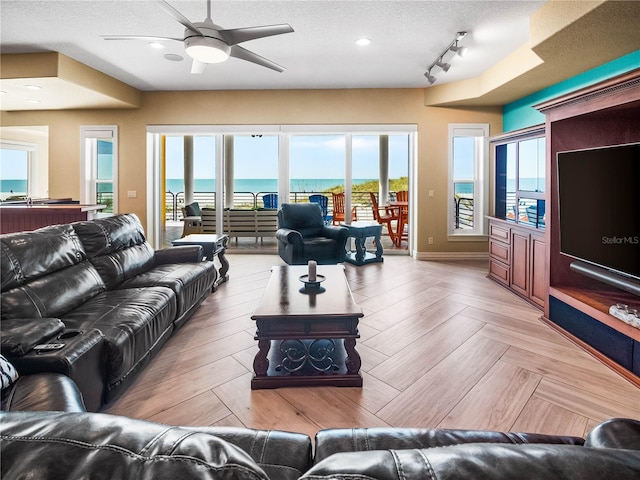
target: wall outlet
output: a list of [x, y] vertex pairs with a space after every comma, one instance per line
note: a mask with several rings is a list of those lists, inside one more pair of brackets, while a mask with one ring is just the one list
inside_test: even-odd
[[433, 244], [433, 237], [428, 237], [428, 244], [431, 245]]
[[434, 198], [434, 191], [432, 190], [428, 190], [428, 197], [432, 198], [433, 196]]
[[128, 191], [127, 193], [127, 197], [130, 198], [137, 198], [137, 191]]

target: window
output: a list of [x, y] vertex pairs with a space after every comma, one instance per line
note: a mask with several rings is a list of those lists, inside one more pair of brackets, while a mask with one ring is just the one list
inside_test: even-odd
[[539, 228], [544, 228], [545, 224], [545, 140], [543, 130], [538, 128], [522, 133], [512, 133], [510, 138], [501, 137], [495, 148], [496, 174], [496, 188], [495, 213], [496, 217]]
[[80, 202], [88, 204], [102, 204], [107, 206], [102, 213], [117, 213], [117, 126], [96, 126], [94, 127], [81, 127], [81, 136], [82, 140], [81, 153], [83, 160], [81, 164], [81, 179]]
[[30, 179], [31, 175], [33, 158], [35, 155], [36, 145], [7, 142], [2, 142], [0, 145], [0, 200], [6, 200], [17, 199], [31, 196], [31, 183]]
[[449, 174], [448, 227], [449, 235], [484, 235], [488, 202], [488, 189], [486, 185], [488, 178], [487, 169], [488, 145], [486, 140], [489, 132], [489, 127], [485, 124], [449, 124]]

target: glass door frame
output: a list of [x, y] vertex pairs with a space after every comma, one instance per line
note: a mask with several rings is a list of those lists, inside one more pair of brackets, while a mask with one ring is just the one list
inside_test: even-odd
[[[279, 136], [278, 162], [278, 194], [280, 198], [290, 198], [290, 136], [295, 135], [320, 135], [324, 134], [345, 135], [345, 211], [351, 210], [352, 155], [352, 136], [356, 134], [382, 135], [391, 134], [409, 134], [409, 189], [410, 193], [409, 224], [415, 226], [415, 196], [417, 181], [417, 124], [375, 125], [364, 124], [344, 125], [284, 125], [167, 125], [147, 126], [147, 237], [154, 248], [161, 248], [163, 222], [161, 218], [161, 210], [163, 192], [160, 137], [164, 134], [181, 135], [204, 135], [216, 137], [216, 186], [215, 199], [216, 205], [222, 205], [224, 200], [224, 135], [248, 135], [257, 133]], [[218, 208], [216, 212], [216, 225], [223, 225], [223, 210]], [[412, 239], [410, 234], [408, 251], [411, 251]]]

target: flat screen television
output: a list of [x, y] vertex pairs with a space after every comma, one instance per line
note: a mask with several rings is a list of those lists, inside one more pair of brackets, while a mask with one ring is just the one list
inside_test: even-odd
[[630, 279], [635, 285], [640, 278], [640, 143], [634, 143], [590, 149], [559, 152], [557, 156], [559, 209], [560, 221], [560, 252]]

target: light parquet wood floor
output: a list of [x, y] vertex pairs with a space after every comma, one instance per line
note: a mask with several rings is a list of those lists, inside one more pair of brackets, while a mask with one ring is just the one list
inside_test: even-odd
[[178, 330], [126, 393], [103, 411], [175, 425], [225, 425], [297, 431], [313, 436], [321, 428], [380, 426], [435, 427], [508, 430], [584, 436], [594, 425], [610, 417], [640, 418], [640, 390], [538, 320], [541, 312], [486, 278], [487, 262], [428, 262], [397, 255], [386, 256], [384, 263], [357, 267], [345, 263], [346, 273], [355, 299], [364, 311], [357, 348], [362, 358], [363, 388], [314, 387], [251, 391], [252, 362], [257, 350], [254, 322], [250, 318], [265, 289], [271, 266], [284, 264], [276, 255], [238, 254], [229, 254], [231, 279], [205, 300], [193, 317]]

